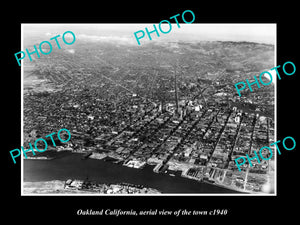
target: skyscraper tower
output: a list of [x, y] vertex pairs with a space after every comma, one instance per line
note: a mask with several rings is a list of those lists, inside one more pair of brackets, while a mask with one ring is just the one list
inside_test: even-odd
[[176, 108], [175, 112], [177, 116], [179, 114], [178, 105], [178, 92], [177, 87], [178, 89], [177, 84], [177, 62], [174, 69], [175, 80], [174, 78], [175, 93]]

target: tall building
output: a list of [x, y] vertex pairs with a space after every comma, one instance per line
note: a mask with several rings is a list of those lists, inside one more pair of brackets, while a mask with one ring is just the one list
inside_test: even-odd
[[175, 77], [174, 81], [175, 91], [175, 96], [176, 108], [175, 112], [177, 116], [179, 112], [178, 111], [178, 92], [177, 87], [178, 89], [177, 84], [177, 72], [176, 70], [177, 64], [174, 69], [174, 73]]

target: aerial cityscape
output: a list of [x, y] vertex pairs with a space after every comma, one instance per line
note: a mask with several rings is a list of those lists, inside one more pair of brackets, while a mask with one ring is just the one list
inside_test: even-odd
[[[245, 163], [239, 171], [234, 160], [247, 154], [253, 157], [252, 152], [275, 141], [275, 87], [273, 83], [260, 89], [253, 86], [254, 91], [244, 90], [241, 98], [236, 92], [234, 84], [245, 79], [254, 80], [253, 76], [275, 67], [275, 44], [232, 40], [187, 40], [179, 38], [162, 39], [139, 46], [120, 36], [120, 40], [101, 37], [99, 33], [77, 33], [74, 27], [73, 31], [76, 35], [76, 42], [61, 49], [53, 49], [51, 55], [44, 55], [39, 58], [32, 56], [33, 60], [24, 59], [23, 74], [23, 146], [29, 148], [28, 143], [62, 128], [68, 129], [71, 133], [71, 140], [54, 147], [49, 147], [47, 151], [33, 155], [28, 152], [28, 158], [23, 160], [23, 194], [166, 194], [170, 193], [183, 194], [187, 193], [200, 194], [222, 193], [239, 194], [274, 194], [276, 168], [275, 153], [269, 161]], [[50, 31], [32, 32], [33, 38], [28, 34], [37, 28], [24, 25], [24, 47], [33, 50], [32, 46], [45, 38]], [[264, 151], [263, 155], [268, 158], [269, 151]]]

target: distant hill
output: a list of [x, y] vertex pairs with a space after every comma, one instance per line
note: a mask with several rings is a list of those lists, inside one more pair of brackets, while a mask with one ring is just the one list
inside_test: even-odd
[[32, 63], [27, 60], [26, 64], [35, 65], [32, 70], [32, 75], [56, 84], [58, 88], [65, 84], [68, 87], [82, 85], [89, 89], [90, 86], [105, 85], [100, 81], [103, 79], [115, 85], [121, 85], [129, 90], [133, 92], [144, 92], [149, 89], [146, 95], [153, 93], [152, 89], [157, 88], [163, 79], [170, 80], [165, 84], [166, 90], [172, 90], [171, 86], [175, 70], [177, 71], [178, 79], [183, 82], [194, 82], [200, 81], [204, 84], [212, 85], [214, 81], [219, 80], [221, 84], [227, 83], [232, 89], [231, 93], [234, 92], [234, 83], [257, 75], [265, 69], [274, 67], [274, 45], [249, 42], [215, 41], [210, 42], [206, 41], [198, 42], [151, 42], [141, 46], [129, 44], [119, 44], [115, 41], [107, 42], [97, 41], [77, 40], [76, 44], [69, 46], [65, 46], [66, 49], [53, 49], [52, 53], [48, 55], [42, 55], [41, 58], [34, 59]]

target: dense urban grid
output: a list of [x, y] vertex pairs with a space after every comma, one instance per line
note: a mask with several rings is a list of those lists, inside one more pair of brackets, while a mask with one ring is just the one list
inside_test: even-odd
[[[69, 129], [73, 137], [69, 143], [36, 155], [42, 159], [54, 156], [56, 151], [68, 151], [86, 153], [86, 157], [97, 159], [111, 158], [124, 166], [141, 169], [147, 164], [155, 166], [153, 171], [157, 173], [180, 174], [184, 177], [221, 186], [242, 192], [261, 193], [264, 185], [271, 182], [274, 175], [274, 155], [270, 161], [252, 162], [252, 167], [246, 162], [240, 173], [233, 159], [247, 154], [251, 157], [253, 151], [274, 142], [274, 84], [260, 89], [256, 88], [253, 92], [245, 91], [240, 98], [233, 87], [242, 78], [251, 80], [260, 72], [274, 67], [274, 45], [269, 45], [245, 42], [151, 43], [142, 47], [95, 43], [82, 40], [78, 40], [76, 44], [64, 50], [54, 51], [49, 55], [24, 64], [24, 146], [38, 137], [54, 132], [63, 127]], [[270, 153], [266, 150], [263, 154], [267, 159]]]

